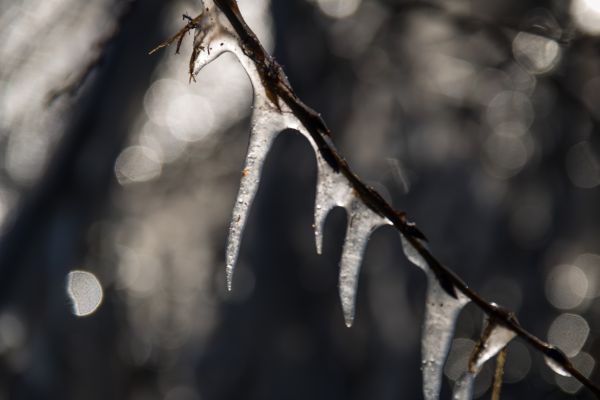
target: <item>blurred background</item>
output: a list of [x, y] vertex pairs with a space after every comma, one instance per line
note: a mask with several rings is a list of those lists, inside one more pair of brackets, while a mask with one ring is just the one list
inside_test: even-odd
[[[0, 0], [0, 399], [421, 399], [420, 338], [426, 284], [424, 275], [404, 259], [395, 230], [380, 228], [371, 239], [361, 271], [355, 327], [345, 328], [337, 292], [337, 267], [345, 230], [345, 212], [336, 209], [327, 220], [323, 256], [316, 256], [311, 225], [316, 177], [315, 158], [307, 142], [295, 131], [280, 134], [265, 166], [262, 183], [247, 226], [232, 293], [225, 289], [224, 252], [227, 229], [246, 149], [253, 88], [238, 63], [229, 54], [208, 65], [191, 85], [186, 71], [192, 36], [185, 39], [180, 56], [171, 48], [148, 57], [148, 51], [183, 27], [182, 14], [197, 15], [200, 5], [192, 1], [38, 0]], [[600, 107], [600, 0], [396, 0], [239, 0], [243, 16], [282, 65], [301, 99], [323, 114], [341, 151], [357, 172], [424, 230], [436, 255], [488, 299], [514, 310], [527, 330], [559, 346], [585, 374], [600, 382]], [[555, 375], [537, 354], [518, 339], [510, 343], [502, 399], [592, 398], [575, 380]], [[445, 372], [443, 398], [449, 398], [453, 383], [464, 370], [484, 316], [471, 304], [461, 314]], [[489, 398], [494, 363], [488, 363], [476, 381], [475, 397]]]

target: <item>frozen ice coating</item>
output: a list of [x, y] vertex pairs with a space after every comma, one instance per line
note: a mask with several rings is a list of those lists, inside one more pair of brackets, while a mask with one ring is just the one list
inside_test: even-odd
[[551, 370], [557, 374], [562, 376], [569, 377], [572, 375], [566, 370], [558, 363], [552, 359], [548, 357], [544, 357], [544, 360], [546, 364]]
[[425, 400], [431, 400], [438, 399], [441, 388], [443, 373], [443, 369], [449, 350], [459, 312], [470, 300], [457, 290], [457, 298], [450, 296], [441, 286], [434, 273], [429, 268], [426, 262], [412, 245], [400, 234], [404, 253], [411, 262], [424, 270], [427, 276], [428, 284], [425, 315], [422, 331], [422, 343], [421, 341], [423, 384], [423, 391]]
[[426, 297], [426, 307], [421, 339], [422, 353], [423, 389], [425, 400], [438, 399], [441, 387], [443, 369], [450, 347], [456, 324], [457, 317], [464, 306], [470, 301], [463, 293], [457, 292], [457, 299], [451, 296], [443, 289], [432, 271], [426, 270], [428, 285]]
[[366, 206], [363, 202], [355, 198], [346, 206], [348, 214], [348, 220], [346, 237], [344, 242], [340, 264], [339, 287], [341, 301], [346, 325], [350, 327], [353, 322], [355, 311], [355, 303], [360, 267], [368, 239], [373, 231], [378, 227], [391, 223], [387, 219], [380, 216]]
[[343, 175], [335, 171], [323, 160], [313, 139], [296, 117], [292, 115], [284, 104], [277, 104], [284, 109], [275, 108], [266, 92], [255, 64], [244, 52], [237, 41], [234, 31], [225, 18], [221, 17], [217, 8], [210, 0], [204, 2], [203, 13], [195, 33], [194, 46], [199, 51], [194, 62], [193, 74], [197, 74], [202, 68], [227, 50], [235, 54], [244, 68], [252, 84], [254, 91], [254, 106], [253, 121], [249, 147], [230, 226], [226, 254], [227, 285], [231, 290], [234, 267], [238, 258], [241, 238], [251, 204], [258, 188], [263, 163], [276, 135], [287, 127], [298, 130], [309, 140], [316, 154], [319, 170], [315, 210], [315, 232], [317, 252], [321, 254], [323, 225], [329, 211], [336, 206], [345, 206], [348, 210], [348, 229], [342, 255], [339, 288], [345, 319], [348, 326], [352, 324], [359, 268], [366, 244], [372, 231], [378, 226], [391, 223], [387, 219], [382, 218], [354, 197], [350, 183]]
[[[211, 0], [198, 1], [202, 6], [202, 15], [191, 21], [182, 32], [187, 33], [187, 29], [195, 28], [193, 61], [190, 71], [192, 78], [205, 66], [225, 52], [233, 52], [243, 66], [252, 84], [254, 92], [254, 107], [248, 150], [230, 225], [226, 253], [227, 288], [231, 291], [234, 268], [238, 258], [242, 236], [250, 208], [258, 188], [265, 159], [277, 135], [287, 128], [299, 131], [311, 144], [315, 152], [318, 169], [314, 216], [314, 227], [316, 252], [322, 254], [324, 225], [328, 214], [335, 207], [345, 207], [348, 218], [346, 235], [340, 261], [339, 294], [347, 327], [353, 324], [360, 268], [368, 240], [375, 229], [392, 222], [372, 210], [361, 200], [344, 174], [336, 171], [324, 158], [315, 139], [323, 146], [322, 139], [329, 146], [333, 145], [328, 137], [313, 138], [301, 121], [289, 110], [300, 104], [292, 104], [294, 96], [281, 82], [286, 80], [278, 66], [252, 43], [246, 41], [242, 44], [229, 20]], [[421, 343], [424, 400], [439, 399], [442, 384], [443, 370], [449, 351], [459, 313], [470, 300], [461, 290], [454, 290], [455, 296], [450, 294], [456, 281], [443, 271], [433, 270], [415, 246], [426, 244], [418, 239], [400, 234], [404, 253], [409, 260], [425, 272], [428, 284]], [[487, 326], [480, 342], [472, 354], [469, 367], [454, 385], [453, 400], [472, 399], [474, 381], [484, 363], [498, 354], [516, 336], [515, 332], [494, 321]], [[556, 361], [546, 358], [547, 363], [557, 374], [570, 375]], [[278, 85], [272, 92], [266, 90], [262, 80]], [[243, 24], [231, 19], [238, 31]], [[252, 60], [251, 56], [257, 56], [257, 64]], [[317, 130], [327, 130], [317, 124]], [[237, 13], [234, 8], [227, 11]], [[437, 276], [442, 278], [442, 285]]]
[[453, 393], [453, 400], [468, 400], [472, 399], [473, 395], [473, 387], [476, 374], [471, 372], [467, 371], [455, 382]]
[[229, 229], [226, 254], [226, 269], [228, 290], [232, 288], [233, 271], [238, 258], [242, 235], [250, 208], [259, 185], [262, 168], [269, 150], [277, 134], [286, 128], [286, 120], [285, 113], [275, 107], [267, 96], [255, 64], [242, 50], [232, 28], [226, 18], [223, 18], [212, 0], [204, 0], [203, 5], [203, 12], [195, 30], [194, 45], [198, 52], [194, 61], [193, 74], [196, 75], [205, 66], [225, 52], [231, 52], [236, 56], [244, 68], [252, 84], [254, 92], [254, 107], [249, 145], [238, 193], [234, 207], [233, 214]]
[[494, 322], [488, 322], [481, 339], [482, 341], [475, 349], [474, 353], [471, 357], [468, 369], [455, 384], [453, 396], [453, 400], [468, 400], [472, 399], [473, 386], [475, 378], [483, 365], [490, 359], [498, 354], [516, 335], [514, 331]]
[[227, 287], [231, 291], [234, 267], [238, 257], [241, 239], [249, 211], [259, 185], [262, 168], [266, 157], [275, 137], [286, 127], [279, 111], [274, 109], [270, 104], [256, 98], [252, 121], [252, 126], [250, 136], [250, 141], [237, 197], [234, 207], [227, 244], [226, 259]]
[[314, 215], [314, 228], [317, 254], [322, 254], [323, 231], [326, 218], [330, 211], [337, 206], [346, 208], [348, 215], [348, 225], [340, 262], [339, 291], [346, 325], [350, 327], [353, 322], [355, 311], [355, 303], [359, 272], [366, 245], [372, 232], [379, 226], [393, 224], [388, 219], [379, 215], [365, 205], [356, 195], [351, 184], [343, 174], [335, 171], [325, 160], [320, 153], [317, 145], [301, 123], [293, 116], [287, 114], [287, 126], [292, 129], [298, 130], [311, 144], [315, 152], [318, 168], [317, 185]]
[[476, 373], [480, 370], [484, 363], [499, 353], [516, 335], [514, 331], [501, 325], [494, 323], [491, 331], [487, 338], [485, 338], [474, 359], [473, 369]]
[[261, 81], [260, 75], [254, 62], [245, 54], [238, 41], [234, 30], [226, 18], [221, 13], [212, 0], [205, 0], [203, 10], [202, 16], [195, 31], [194, 40], [194, 47], [199, 50], [194, 61], [193, 71], [193, 75], [198, 74], [201, 69], [224, 53], [229, 52], [233, 53], [238, 59], [242, 65], [252, 84], [254, 92], [255, 103], [261, 99], [268, 103], [268, 99], [264, 88]]
[[326, 218], [329, 212], [337, 206], [343, 206], [349, 203], [353, 196], [352, 192], [352, 188], [347, 180], [342, 174], [335, 172], [327, 162], [323, 158], [317, 150], [315, 151], [318, 167], [317, 186], [315, 202], [314, 219], [314, 229], [317, 253], [322, 254], [323, 231]]
[[327, 216], [331, 210], [337, 206], [346, 207], [351, 204], [354, 198], [353, 189], [351, 184], [343, 174], [335, 171], [322, 156], [317, 145], [310, 134], [299, 120], [292, 114], [284, 113], [287, 123], [288, 128], [299, 131], [309, 142], [314, 150], [317, 162], [318, 171], [314, 215], [314, 228], [316, 248], [318, 254], [322, 254], [323, 234], [324, 226]]
[[[410, 243], [403, 234], [400, 234], [402, 245], [403, 251], [406, 256], [410, 262], [422, 269], [426, 273], [430, 270], [428, 265], [426, 261], [414, 247]], [[414, 240], [419, 240], [418, 238]]]

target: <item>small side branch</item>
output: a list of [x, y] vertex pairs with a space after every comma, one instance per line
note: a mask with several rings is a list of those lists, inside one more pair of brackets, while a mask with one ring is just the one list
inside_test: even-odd
[[176, 49], [176, 53], [179, 54], [180, 48], [184, 38], [186, 34], [195, 29], [199, 26], [198, 24], [202, 16], [202, 14], [194, 18], [191, 17], [183, 13], [182, 18], [189, 22], [178, 32], [173, 36], [160, 44], [147, 53], [150, 55], [164, 48], [168, 47], [177, 41]]

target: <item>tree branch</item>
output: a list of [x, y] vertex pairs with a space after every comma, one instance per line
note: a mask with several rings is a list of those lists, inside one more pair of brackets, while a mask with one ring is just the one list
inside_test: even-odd
[[[214, 0], [237, 34], [242, 50], [255, 64], [268, 97], [276, 106], [279, 99], [285, 103], [304, 126], [315, 142], [321, 155], [333, 169], [346, 177], [356, 193], [366, 205], [378, 214], [390, 220], [394, 226], [417, 251], [435, 274], [443, 288], [451, 295], [456, 297], [456, 289], [466, 296], [491, 319], [513, 331], [531, 346], [570, 374], [600, 398], [600, 387], [577, 370], [562, 351], [532, 334], [520, 325], [513, 313], [486, 300], [469, 286], [451, 270], [440, 262], [425, 246], [426, 237], [413, 223], [409, 222], [405, 213], [396, 210], [374, 189], [363, 182], [336, 149], [331, 139], [331, 132], [319, 114], [301, 101], [291, 87], [281, 67], [264, 49], [254, 33], [245, 23], [235, 0]], [[159, 47], [164, 47], [180, 39], [189, 29], [186, 25], [179, 33]], [[569, 43], [565, 38], [549, 37], [560, 42]], [[475, 20], [479, 24], [489, 26], [489, 22]], [[427, 7], [436, 9], [440, 7], [425, 3]], [[192, 64], [198, 54], [192, 54]], [[200, 21], [198, 16], [192, 21]], [[510, 29], [527, 30], [515, 27]], [[541, 33], [536, 30], [535, 34]]]

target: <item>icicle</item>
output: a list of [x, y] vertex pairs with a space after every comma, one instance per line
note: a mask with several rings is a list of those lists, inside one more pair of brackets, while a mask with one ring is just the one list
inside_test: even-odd
[[366, 206], [360, 199], [354, 198], [347, 207], [348, 217], [347, 232], [343, 247], [340, 265], [339, 285], [340, 297], [344, 314], [345, 323], [349, 327], [352, 325], [355, 312], [355, 303], [359, 272], [366, 245], [371, 234], [376, 228], [383, 225], [390, 224], [389, 220], [380, 216]]
[[249, 145], [237, 198], [234, 206], [232, 219], [230, 224], [226, 255], [227, 286], [231, 291], [234, 267], [237, 261], [240, 246], [241, 238], [252, 202], [258, 188], [263, 164], [267, 154], [277, 134], [286, 128], [285, 109], [280, 109], [279, 104], [273, 104], [273, 98], [268, 97], [255, 64], [244, 52], [240, 45], [233, 28], [227, 20], [221, 16], [219, 9], [209, 0], [204, 2], [203, 14], [202, 19], [198, 22], [194, 40], [194, 51], [195, 55], [192, 73], [194, 76], [205, 66], [225, 52], [230, 52], [236, 55], [248, 76], [254, 89], [254, 108]]
[[322, 157], [318, 151], [315, 151], [318, 166], [317, 187], [315, 202], [314, 219], [314, 228], [316, 247], [318, 255], [322, 253], [323, 231], [326, 218], [329, 212], [337, 206], [343, 206], [347, 204], [352, 196], [352, 188], [344, 176], [334, 171]]
[[[286, 120], [288, 128], [293, 129], [301, 133], [308, 141], [311, 145], [314, 151], [317, 163], [318, 170], [317, 181], [317, 187], [315, 199], [314, 220], [313, 228], [314, 226], [315, 241], [317, 254], [322, 254], [323, 235], [324, 225], [327, 217], [330, 211], [337, 206], [344, 207], [348, 206], [352, 201], [354, 197], [352, 186], [343, 174], [335, 171], [326, 161], [321, 154], [317, 145], [310, 134], [299, 120], [293, 114], [285, 113]], [[329, 146], [333, 146], [332, 142]]]
[[421, 345], [422, 350], [423, 391], [425, 400], [431, 400], [438, 399], [441, 388], [443, 369], [449, 350], [459, 312], [470, 300], [458, 291], [457, 298], [450, 296], [441, 286], [433, 271], [431, 271], [426, 262], [412, 245], [401, 235], [404, 253], [411, 262], [421, 268], [427, 274], [428, 286], [426, 300], [426, 306]]
[[432, 271], [428, 270], [427, 274], [428, 284], [425, 313], [422, 337], [422, 365], [424, 388], [424, 399], [429, 400], [438, 398], [441, 387], [443, 367], [449, 351], [458, 315], [462, 309], [470, 300], [459, 292], [457, 298], [450, 297], [440, 285]]
[[453, 396], [453, 400], [470, 400], [472, 397], [473, 385], [475, 378], [481, 369], [485, 362], [495, 356], [516, 336], [515, 332], [495, 322], [488, 321], [488, 323], [477, 346], [476, 346], [469, 362], [468, 369], [455, 384]]
[[252, 119], [252, 127], [250, 135], [250, 141], [237, 197], [229, 229], [229, 235], [227, 243], [226, 258], [227, 286], [231, 291], [234, 267], [238, 257], [242, 235], [251, 205], [259, 185], [262, 168], [269, 150], [275, 138], [285, 127], [280, 111], [272, 109], [270, 105], [264, 103], [255, 108]]
[[474, 382], [476, 375], [467, 371], [455, 382], [453, 394], [453, 400], [467, 400], [472, 399], [472, 395]]
[[472, 362], [469, 368], [477, 372], [480, 370], [484, 363], [493, 357], [509, 343], [516, 335], [514, 331], [504, 326], [497, 323], [491, 322], [491, 332], [483, 338], [483, 343], [478, 347], [478, 351], [476, 352], [475, 357], [472, 357]]
[[371, 234], [378, 226], [393, 224], [388, 219], [379, 215], [369, 208], [357, 197], [348, 179], [342, 174], [333, 170], [320, 153], [318, 146], [302, 124], [294, 115], [286, 114], [288, 128], [299, 131], [309, 142], [314, 150], [318, 167], [317, 186], [314, 215], [314, 229], [317, 254], [322, 254], [323, 231], [326, 218], [329, 212], [337, 206], [346, 207], [348, 221], [346, 237], [344, 242], [340, 264], [339, 289], [345, 322], [348, 327], [352, 325], [355, 312], [355, 303], [359, 272], [366, 245]]

